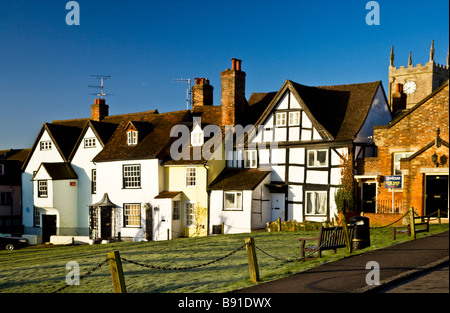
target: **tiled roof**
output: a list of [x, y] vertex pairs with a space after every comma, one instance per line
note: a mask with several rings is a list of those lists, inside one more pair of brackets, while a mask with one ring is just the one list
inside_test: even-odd
[[41, 166], [46, 170], [50, 177], [54, 180], [75, 179], [79, 178], [70, 163], [66, 162], [59, 162], [57, 163], [42, 163]]
[[210, 185], [208, 188], [210, 190], [253, 190], [263, 181], [265, 177], [271, 173], [271, 171], [262, 171], [258, 169], [248, 169], [226, 168], [219, 175]]
[[162, 191], [164, 192], [160, 192], [155, 198], [156, 199], [169, 199], [176, 197], [179, 193], [180, 195], [181, 191]]
[[[117, 116], [106, 117], [102, 122], [118, 122], [119, 124], [103, 150], [94, 158], [93, 162], [98, 162], [114, 160], [141, 159], [155, 158], [159, 157], [160, 152], [164, 149], [171, 140], [170, 131], [173, 126], [183, 122], [188, 111], [179, 111], [159, 114], [157, 111], [147, 111], [149, 112], [134, 113]], [[131, 121], [138, 129], [138, 145], [128, 145], [126, 129]]]

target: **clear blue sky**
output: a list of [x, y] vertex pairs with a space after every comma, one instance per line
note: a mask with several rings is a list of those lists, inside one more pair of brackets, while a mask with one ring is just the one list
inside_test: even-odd
[[43, 122], [61, 119], [89, 117], [95, 90], [87, 86], [99, 84], [89, 74], [106, 74], [112, 76], [105, 84], [105, 90], [116, 95], [107, 98], [111, 115], [157, 109], [161, 112], [185, 109], [185, 84], [172, 82], [173, 78], [208, 77], [214, 87], [214, 100], [216, 105], [220, 105], [220, 72], [231, 66], [231, 57], [243, 59], [242, 68], [247, 73], [246, 98], [253, 92], [277, 91], [286, 79], [310, 86], [354, 83], [382, 80], [386, 93], [390, 48], [395, 45], [395, 66], [406, 65], [411, 50], [414, 64], [428, 62], [431, 39], [435, 40], [435, 61], [445, 65], [449, 40], [449, 4], [447, 0], [414, 1], [380, 1], [380, 26], [368, 26], [365, 22], [367, 1], [354, 0], [288, 1], [279, 0], [147, 1], [80, 0], [80, 26], [68, 26], [65, 22], [67, 12], [65, 0], [0, 0], [0, 149], [31, 147]]

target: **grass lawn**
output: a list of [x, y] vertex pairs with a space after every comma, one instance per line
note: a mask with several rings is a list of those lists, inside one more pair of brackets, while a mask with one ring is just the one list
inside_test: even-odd
[[[211, 236], [207, 237], [177, 239], [172, 241], [150, 242], [125, 242], [102, 245], [94, 245], [38, 247], [30, 247], [15, 251], [0, 251], [0, 292], [7, 293], [23, 292], [30, 293], [50, 293], [66, 285], [65, 280], [67, 274], [66, 263], [73, 260], [79, 263], [81, 276], [105, 260], [109, 251], [119, 250], [122, 257], [137, 262], [154, 266], [169, 267], [188, 267], [206, 263], [226, 255], [244, 244], [244, 239], [250, 236], [254, 238], [256, 246], [272, 255], [282, 259], [298, 258], [300, 254], [298, 236], [317, 236], [318, 231], [305, 231], [303, 232], [264, 232], [248, 234]], [[165, 271], [142, 267], [123, 261], [123, 266], [127, 291], [131, 293], [156, 292], [226, 292], [254, 285], [250, 280], [246, 253], [244, 248], [227, 258], [203, 267], [191, 269]], [[344, 249], [338, 249], [337, 255], [330, 251], [325, 251], [322, 258], [305, 262], [287, 262], [274, 259], [257, 250], [257, 254], [261, 283], [288, 276], [328, 262], [349, 256]], [[70, 286], [62, 291], [70, 293], [109, 293], [113, 291], [108, 262], [81, 281], [79, 286]], [[409, 240], [408, 235], [398, 235], [396, 241], [392, 241], [391, 227], [371, 230], [371, 247], [353, 253], [353, 255], [393, 245]], [[430, 233], [419, 233], [418, 238], [449, 230], [449, 224], [430, 224]]]

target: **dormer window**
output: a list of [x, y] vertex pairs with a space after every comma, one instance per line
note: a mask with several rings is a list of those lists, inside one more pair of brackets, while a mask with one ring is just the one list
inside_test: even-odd
[[128, 131], [127, 134], [127, 141], [128, 145], [137, 145], [138, 141], [138, 131]]
[[199, 118], [194, 118], [194, 127], [191, 133], [191, 145], [194, 146], [202, 146], [204, 143], [204, 133], [200, 126], [201, 124], [201, 119]]

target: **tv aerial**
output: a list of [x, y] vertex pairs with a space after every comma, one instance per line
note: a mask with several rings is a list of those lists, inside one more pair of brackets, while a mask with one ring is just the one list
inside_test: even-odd
[[108, 94], [104, 92], [104, 80], [108, 79], [112, 76], [106, 75], [91, 75], [89, 76], [94, 77], [100, 80], [100, 85], [90, 85], [87, 87], [94, 88], [98, 88], [100, 89], [100, 93], [92, 93], [92, 95], [94, 95], [99, 96], [102, 100], [104, 97], [105, 96], [109, 96], [114, 94]]
[[189, 110], [190, 105], [192, 108], [192, 94], [191, 83], [191, 79], [189, 78], [185, 79], [179, 78], [181, 79], [173, 79], [174, 82], [187, 82], [188, 84], [188, 88], [186, 91], [186, 109]]

